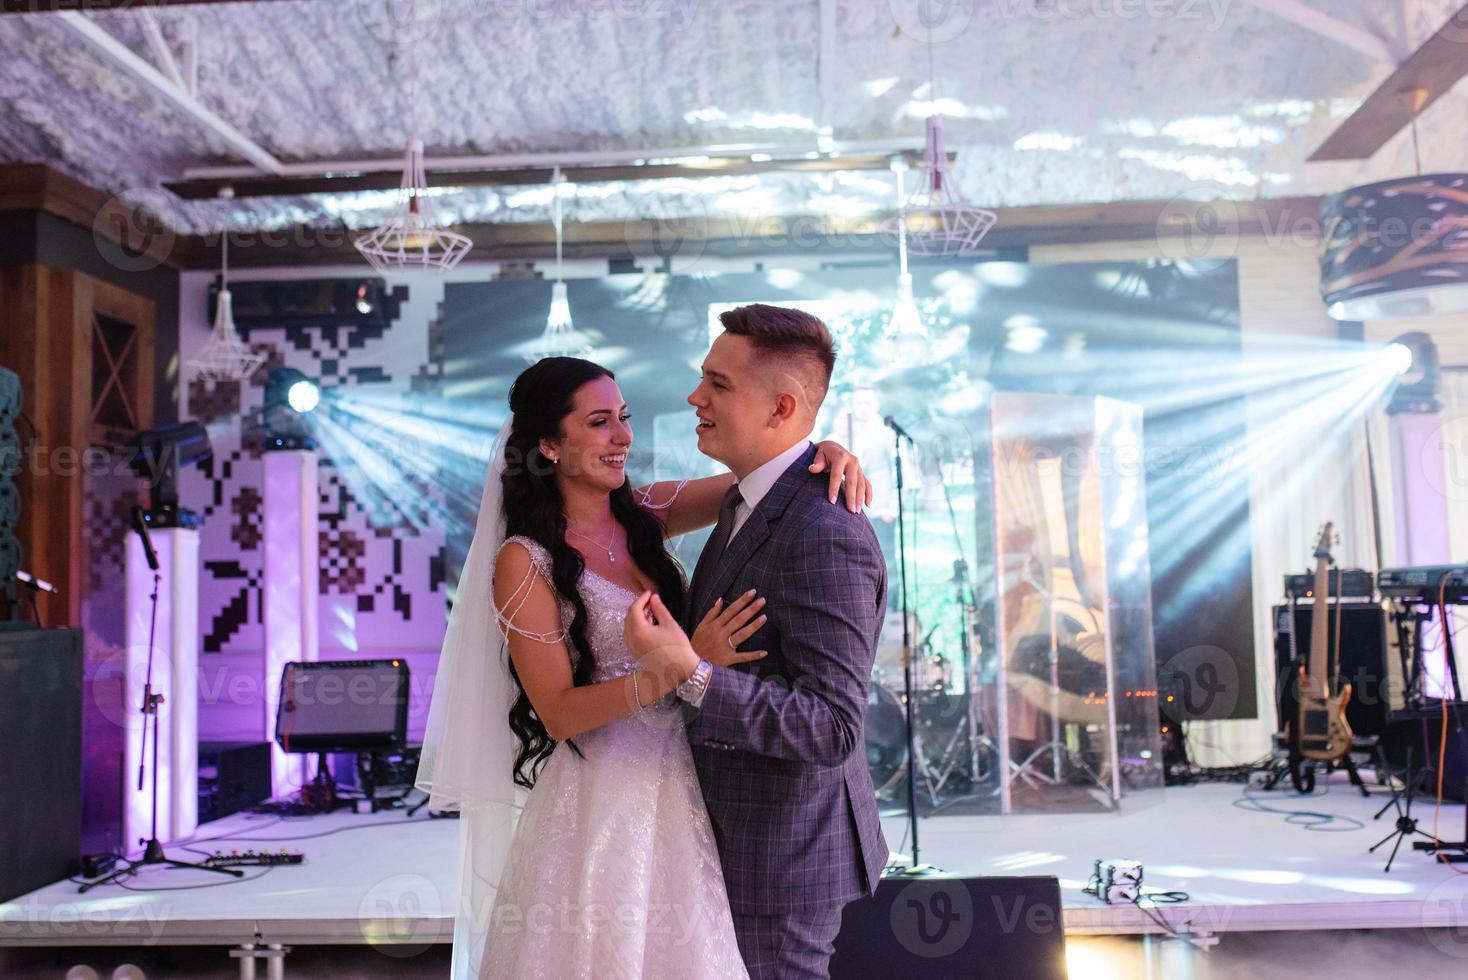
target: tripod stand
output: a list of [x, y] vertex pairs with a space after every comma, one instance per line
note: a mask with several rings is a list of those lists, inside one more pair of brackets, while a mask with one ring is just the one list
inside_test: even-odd
[[80, 885], [77, 892], [84, 893], [98, 886], [119, 881], [137, 874], [144, 866], [157, 864], [215, 872], [239, 878], [245, 873], [239, 869], [218, 867], [168, 858], [158, 838], [159, 738], [159, 707], [164, 701], [163, 695], [153, 691], [151, 684], [155, 647], [156, 623], [161, 576], [156, 553], [152, 546], [140, 507], [133, 509], [134, 528], [141, 537], [145, 556], [153, 575], [148, 653], [144, 690], [141, 708], [144, 717], [140, 732], [140, 748], [137, 790], [143, 789], [146, 764], [149, 718], [153, 729], [151, 803], [151, 832], [140, 858], [125, 861], [115, 870], [100, 879]]
[[[1413, 747], [1409, 745], [1406, 751], [1406, 765], [1403, 783], [1404, 794], [1393, 785], [1391, 799], [1374, 815], [1373, 819], [1380, 819], [1390, 807], [1396, 810], [1395, 830], [1368, 849], [1368, 853], [1373, 853], [1389, 841], [1394, 841], [1384, 871], [1389, 873], [1402, 842], [1409, 836], [1420, 835], [1431, 839], [1429, 835], [1417, 828], [1418, 820], [1412, 816], [1412, 809], [1417, 783], [1426, 770], [1413, 772]], [[1379, 763], [1383, 768], [1387, 768], [1384, 751], [1378, 747]], [[1405, 795], [1405, 806], [1401, 803]]]
[[[965, 684], [965, 715], [953, 732], [938, 761], [932, 768], [937, 774], [929, 773], [928, 779], [932, 793], [936, 796], [956, 771], [965, 772], [973, 790], [983, 783], [989, 772], [981, 760], [981, 749], [992, 752], [995, 748], [991, 740], [985, 735], [979, 718], [978, 685], [978, 657], [971, 640], [972, 591], [967, 581], [967, 563], [961, 558], [954, 562], [954, 581], [957, 591], [957, 601], [960, 612], [960, 639], [961, 659]], [[948, 802], [956, 802], [966, 796]]]

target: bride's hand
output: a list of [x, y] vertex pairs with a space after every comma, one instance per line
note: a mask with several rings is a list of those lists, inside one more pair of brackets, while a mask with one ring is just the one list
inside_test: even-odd
[[845, 482], [845, 505], [853, 514], [872, 502], [871, 488], [856, 456], [847, 451], [841, 444], [829, 440], [817, 444], [817, 453], [808, 470], [812, 473], [830, 472], [828, 498], [834, 504]]
[[624, 629], [624, 637], [628, 650], [644, 669], [675, 685], [691, 677], [698, 663], [698, 657], [680, 626], [657, 595], [649, 591], [641, 593], [628, 609]]
[[705, 616], [696, 629], [692, 638], [692, 646], [699, 657], [716, 665], [725, 667], [766, 657], [766, 651], [738, 652], [737, 647], [756, 632], [768, 620], [766, 615], [757, 615], [766, 602], [763, 598], [756, 599], [756, 591], [752, 589], [725, 607], [721, 597]]

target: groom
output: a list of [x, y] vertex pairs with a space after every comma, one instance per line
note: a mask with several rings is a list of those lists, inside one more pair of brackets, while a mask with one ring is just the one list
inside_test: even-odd
[[809, 440], [837, 357], [830, 333], [820, 319], [796, 310], [756, 304], [722, 313], [724, 332], [714, 341], [703, 363], [702, 379], [688, 400], [697, 410], [699, 450], [729, 467], [737, 478], [693, 575], [685, 625], [690, 632], [720, 597], [725, 606], [751, 588], [766, 600], [767, 623], [741, 646], [769, 653], [762, 659], [723, 669], [703, 661], [678, 694], [691, 704], [690, 742], [721, 858], [741, 953], [752, 978], [825, 977], [844, 904], [873, 892], [888, 856], [865, 756], [863, 731], [870, 676], [885, 603], [885, 563], [869, 519], [828, 502], [828, 477], [807, 472], [815, 452]]

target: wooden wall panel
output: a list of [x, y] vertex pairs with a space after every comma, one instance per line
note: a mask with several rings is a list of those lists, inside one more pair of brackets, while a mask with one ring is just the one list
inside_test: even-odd
[[[23, 567], [56, 584], [62, 594], [38, 596], [39, 613], [47, 626], [79, 626], [89, 576], [83, 526], [85, 450], [108, 437], [91, 424], [93, 384], [93, 318], [97, 312], [135, 325], [139, 350], [125, 383], [141, 429], [153, 425], [155, 303], [76, 271], [25, 265], [0, 268], [0, 363], [20, 376], [26, 413], [36, 426], [37, 436], [17, 475], [22, 511], [19, 529]], [[23, 445], [31, 442], [23, 422], [20, 429]]]

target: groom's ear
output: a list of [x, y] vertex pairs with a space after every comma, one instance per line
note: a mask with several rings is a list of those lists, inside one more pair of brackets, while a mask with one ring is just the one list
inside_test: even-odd
[[771, 421], [780, 424], [788, 422], [797, 417], [801, 411], [799, 402], [791, 393], [782, 391], [777, 393], [774, 410], [771, 417]]

